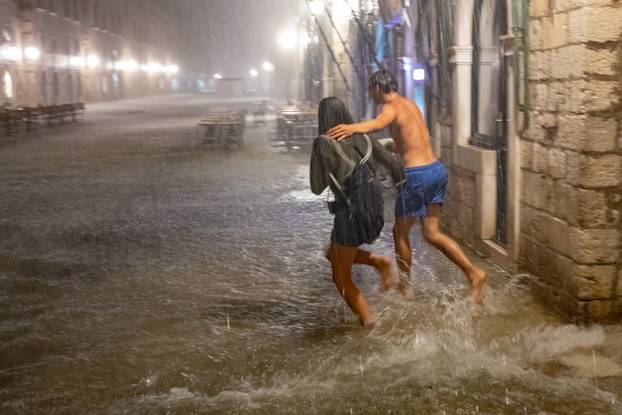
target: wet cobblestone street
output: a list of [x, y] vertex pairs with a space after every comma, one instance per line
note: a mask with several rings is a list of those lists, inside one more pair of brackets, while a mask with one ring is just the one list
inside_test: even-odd
[[[195, 125], [211, 106], [233, 105], [201, 95], [174, 95], [90, 106], [83, 122], [44, 129], [32, 135], [0, 139], [0, 413], [107, 413], [306, 413], [486, 413], [491, 414], [622, 413], [622, 327], [579, 327], [567, 324], [535, 300], [519, 277], [503, 273], [480, 260], [491, 272], [491, 285], [485, 307], [475, 307], [468, 302], [466, 282], [458, 269], [440, 254], [424, 246], [418, 232], [413, 237], [415, 302], [406, 302], [392, 294], [379, 294], [375, 274], [356, 269], [356, 279], [381, 317], [376, 329], [362, 331], [335, 291], [323, 252], [329, 238], [332, 220], [323, 201], [308, 190], [308, 152], [305, 148], [289, 151], [273, 141], [274, 124], [247, 124], [243, 149], [207, 151]], [[373, 250], [392, 255], [391, 229], [393, 218], [389, 208], [383, 233]], [[392, 205], [391, 191], [387, 189], [387, 207]]]

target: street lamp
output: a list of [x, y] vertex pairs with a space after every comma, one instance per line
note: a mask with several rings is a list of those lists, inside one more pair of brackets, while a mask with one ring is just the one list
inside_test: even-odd
[[266, 61], [266, 62], [263, 63], [262, 67], [264, 71], [268, 72], [272, 72], [274, 69], [274, 65], [271, 63]]
[[293, 49], [297, 46], [298, 42], [298, 37], [296, 31], [289, 29], [287, 29], [282, 31], [279, 35], [278, 40], [279, 46], [284, 49]]
[[256, 78], [258, 77], [258, 71], [255, 69], [251, 69], [249, 72], [251, 77]]
[[213, 75], [214, 79], [218, 79], [218, 80], [222, 79], [222, 75], [218, 73], [217, 73]]
[[24, 53], [25, 59], [33, 61], [38, 60], [41, 54], [39, 49], [35, 47], [30, 46], [25, 48]]
[[99, 66], [100, 64], [100, 60], [98, 56], [93, 54], [92, 54], [87, 57], [87, 65], [91, 68], [95, 68]]

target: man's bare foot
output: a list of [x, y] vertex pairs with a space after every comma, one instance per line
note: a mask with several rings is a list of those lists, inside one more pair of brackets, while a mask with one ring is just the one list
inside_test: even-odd
[[415, 297], [414, 289], [413, 289], [411, 284], [409, 282], [407, 283], [400, 283], [399, 286], [399, 290], [402, 297], [407, 300], [413, 300]]
[[380, 292], [386, 292], [390, 290], [395, 286], [396, 282], [395, 278], [392, 272], [392, 261], [388, 258], [382, 258], [379, 264], [376, 268], [379, 274], [381, 279], [380, 283]]
[[472, 289], [472, 293], [471, 297], [473, 302], [477, 304], [482, 304], [484, 297], [484, 292], [485, 284], [487, 279], [487, 275], [485, 271], [477, 267], [473, 272], [469, 274], [469, 279], [471, 283]]
[[371, 316], [368, 320], [363, 319], [359, 319], [361, 326], [366, 329], [372, 329], [375, 327], [376, 323], [377, 322], [375, 317]]

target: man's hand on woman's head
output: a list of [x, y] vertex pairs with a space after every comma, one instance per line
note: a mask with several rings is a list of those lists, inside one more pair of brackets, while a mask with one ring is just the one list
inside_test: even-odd
[[329, 130], [327, 134], [331, 138], [340, 141], [349, 137], [356, 133], [356, 131], [353, 125], [341, 124]]

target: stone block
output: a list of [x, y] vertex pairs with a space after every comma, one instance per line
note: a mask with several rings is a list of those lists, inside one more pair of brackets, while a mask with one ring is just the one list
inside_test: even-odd
[[618, 306], [615, 300], [594, 300], [586, 302], [586, 317], [590, 320], [606, 320], [613, 317], [614, 315], [618, 313]]
[[553, 75], [554, 69], [552, 63], [552, 57], [556, 51], [546, 50], [541, 51], [536, 51], [531, 53], [529, 59], [530, 59], [529, 70], [529, 80], [536, 81], [550, 79]]
[[605, 118], [596, 116], [576, 115], [564, 115], [559, 117], [559, 129], [556, 140], [556, 145], [576, 151], [603, 152], [611, 152], [616, 151], [616, 144], [617, 128], [616, 121], [613, 117]]
[[539, 225], [539, 221], [542, 214], [541, 212], [526, 205], [522, 203], [521, 208], [521, 235], [525, 235], [526, 237], [535, 238], [537, 237], [536, 230]]
[[580, 78], [583, 74], [583, 61], [586, 50], [584, 45], [571, 45], [562, 47], [551, 52], [552, 53], [551, 62], [553, 63], [551, 67], [551, 76], [558, 79], [571, 78]]
[[549, 97], [550, 105], [554, 105], [555, 110], [570, 113], [581, 113], [585, 112], [586, 91], [591, 87], [586, 81], [581, 79], [582, 80], [570, 80], [551, 84], [551, 90]]
[[622, 156], [615, 154], [606, 154], [599, 156], [594, 156], [571, 152], [568, 153], [567, 170], [568, 168], [567, 177], [570, 184], [587, 188], [592, 188], [596, 189], [600, 188], [615, 187], [622, 183]]
[[586, 86], [583, 91], [583, 106], [586, 111], [594, 112], [611, 110], [619, 104], [619, 83], [616, 81], [609, 81], [591, 80]]
[[619, 214], [615, 214], [617, 211], [608, 207], [607, 202], [607, 198], [604, 192], [584, 189], [578, 189], [577, 194], [578, 198], [577, 207], [578, 226], [585, 228], [597, 228], [618, 226], [620, 220]]
[[448, 148], [443, 147], [442, 152], [442, 160], [446, 167], [451, 168], [453, 165], [453, 149], [450, 147], [446, 147]]
[[542, 271], [539, 265], [540, 252], [543, 248], [533, 239], [528, 237], [524, 234], [521, 234], [521, 238], [519, 242], [519, 259], [521, 268], [526, 270], [532, 274], [540, 276]]
[[523, 175], [521, 196], [524, 203], [531, 207], [549, 212], [552, 212], [551, 197], [553, 190], [553, 181], [540, 174], [524, 171], [523, 170]]
[[532, 155], [534, 144], [530, 141], [523, 140], [520, 142], [521, 168], [529, 170], [533, 170], [533, 155]]
[[616, 0], [556, 0], [554, 10], [555, 12], [566, 11], [587, 6], [604, 5], [610, 5]]
[[605, 299], [612, 298], [614, 287], [614, 283], [616, 275], [616, 270], [615, 266], [609, 265], [581, 265], [573, 264], [571, 279], [568, 283], [574, 285], [574, 290], [572, 291], [579, 299], [584, 300]]
[[441, 143], [442, 147], [452, 147], [453, 145], [453, 137], [450, 132], [451, 131], [447, 131], [447, 129], [443, 128], [442, 130], [441, 139]]
[[528, 128], [526, 136], [531, 140], [535, 142], [543, 143], [547, 141], [547, 136], [546, 131], [543, 127], [538, 121], [538, 117], [533, 121], [535, 122], [531, 122]]
[[585, 73], [590, 74], [607, 75], [612, 76], [616, 74], [616, 67], [620, 64], [617, 51], [612, 49], [595, 49], [597, 50], [588, 49], [584, 62], [583, 69]]
[[548, 149], [545, 147], [537, 143], [534, 143], [532, 148], [533, 150], [532, 158], [533, 162], [532, 168], [534, 172], [546, 174], [548, 169]]
[[550, 148], [547, 152], [547, 168], [546, 172], [550, 177], [558, 179], [566, 177], [566, 162], [567, 158], [566, 153], [562, 150], [555, 148]]
[[619, 2], [612, 3], [608, 6], [598, 7], [586, 7], [570, 11], [568, 14], [568, 24], [573, 28], [569, 32], [569, 36], [568, 40], [573, 43], [592, 41], [593, 42], [600, 42], [617, 41], [622, 31], [622, 4]]
[[529, 26], [529, 45], [531, 52], [541, 50], [543, 46], [542, 35], [542, 19], [530, 19]]
[[536, 240], [551, 250], [567, 256], [569, 255], [569, 225], [563, 221], [547, 214], [539, 215], [539, 218], [536, 222], [535, 230], [537, 234]]
[[475, 209], [477, 194], [475, 180], [474, 176], [473, 178], [465, 178], [463, 182], [463, 186], [461, 194], [462, 200], [465, 204]]
[[567, 45], [569, 41], [568, 27], [569, 23], [569, 15], [565, 13], [561, 14], [554, 14], [549, 17], [543, 18], [541, 24], [541, 31], [540, 35], [542, 39], [542, 48], [547, 49], [556, 48]]
[[578, 189], [565, 183], [559, 181], [555, 183], [552, 197], [553, 209], [553, 215], [565, 221], [572, 226], [579, 226], [579, 204]]
[[619, 211], [608, 206], [605, 192], [601, 191], [582, 189], [576, 188], [568, 184], [558, 181], [555, 184], [551, 200], [553, 204], [553, 215], [558, 218], [567, 222], [571, 226], [585, 228], [609, 228], [619, 226], [620, 222], [620, 215]]
[[618, 271], [617, 280], [617, 284], [616, 295], [622, 299], [622, 269], [621, 267]]
[[531, 0], [529, 4], [529, 13], [531, 17], [538, 17], [547, 16], [551, 13], [550, 4], [550, 0]]
[[620, 230], [614, 229], [590, 229], [570, 228], [569, 249], [570, 257], [576, 262], [580, 264], [613, 264], [620, 258], [620, 246], [621, 234]]
[[538, 268], [533, 272], [540, 277], [546, 284], [561, 290], [565, 289], [570, 274], [567, 271], [572, 263], [572, 261], [541, 245], [536, 245], [536, 249], [533, 253]]

